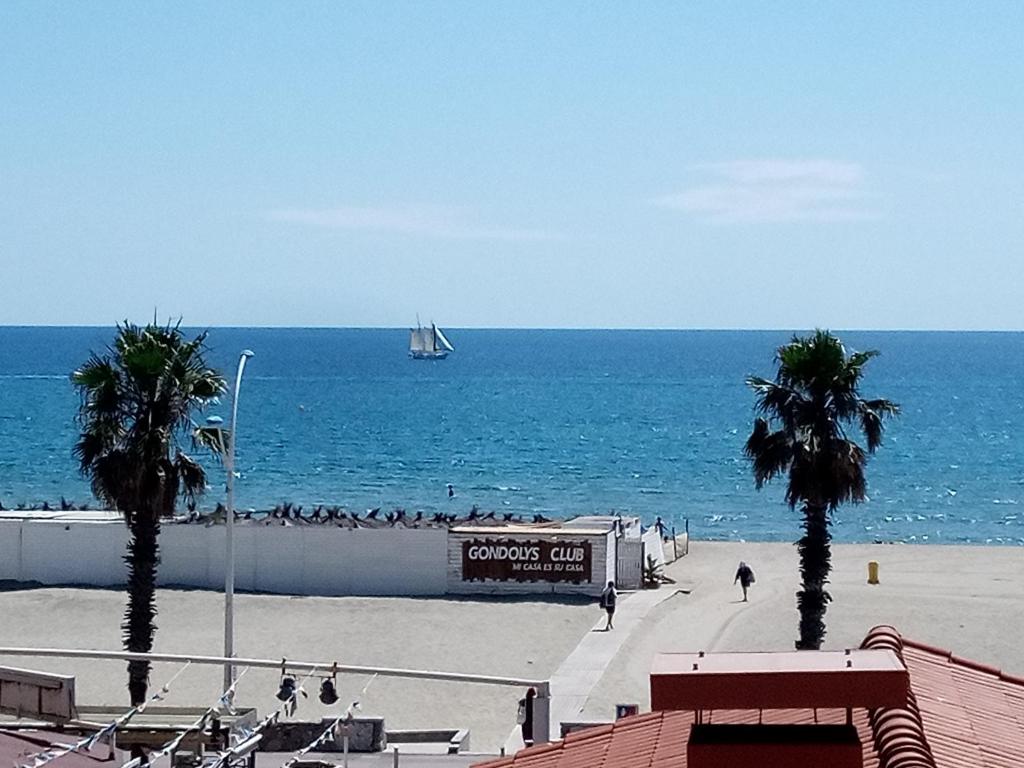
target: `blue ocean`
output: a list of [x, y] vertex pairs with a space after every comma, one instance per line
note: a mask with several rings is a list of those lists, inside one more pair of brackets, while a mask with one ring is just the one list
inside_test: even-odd
[[[444, 361], [414, 361], [407, 358], [408, 332], [403, 329], [214, 328], [209, 334], [210, 360], [231, 379], [240, 349], [253, 349], [239, 401], [237, 506], [264, 509], [287, 500], [301, 505], [337, 504], [356, 512], [375, 507], [466, 513], [474, 505], [486, 511], [555, 517], [614, 512], [637, 514], [649, 523], [658, 516], [699, 538], [793, 541], [800, 516], [785, 507], [781, 481], [757, 492], [742, 450], [754, 416], [746, 375], [773, 376], [774, 350], [792, 334], [780, 331], [445, 330], [457, 351]], [[1024, 333], [848, 332], [839, 334], [849, 348], [881, 350], [864, 378], [864, 395], [894, 398], [904, 414], [889, 425], [884, 446], [868, 465], [869, 502], [839, 510], [833, 533], [841, 541], [1024, 543]], [[74, 462], [77, 397], [67, 377], [74, 368], [112, 339], [113, 328], [0, 327], [0, 501], [5, 505], [90, 501], [89, 491]], [[223, 468], [205, 455], [211, 486], [202, 507], [223, 499]], [[214, 410], [227, 421], [227, 401]]]

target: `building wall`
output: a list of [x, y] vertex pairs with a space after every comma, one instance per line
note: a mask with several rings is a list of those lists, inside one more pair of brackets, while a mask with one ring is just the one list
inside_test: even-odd
[[[461, 533], [440, 528], [406, 529], [402, 528], [348, 529], [326, 526], [241, 525], [234, 528], [236, 560], [236, 590], [303, 595], [403, 595], [551, 593], [597, 595], [608, 581], [615, 581], [616, 532], [575, 532], [570, 529], [491, 533], [485, 527]], [[120, 586], [125, 583], [128, 530], [123, 521], [9, 520], [0, 520], [0, 579], [54, 585]], [[590, 582], [502, 581], [462, 581], [462, 541], [489, 536], [536, 539], [587, 540], [591, 545]], [[194, 525], [163, 525], [159, 539], [161, 562], [158, 573], [160, 585], [222, 590], [225, 576], [225, 527]]]
[[[500, 532], [491, 533], [485, 526], [476, 531], [453, 531], [449, 533], [447, 544], [447, 592], [454, 594], [522, 594], [526, 593], [598, 595], [607, 583], [615, 579], [615, 531], [597, 533], [578, 533], [563, 528], [549, 533], [532, 529], [512, 533], [504, 529]], [[520, 540], [533, 540], [547, 538], [568, 541], [587, 540], [591, 545], [591, 566], [590, 581], [577, 584], [568, 582], [526, 581], [507, 580], [467, 581], [463, 580], [463, 542], [485, 538]]]
[[[99, 586], [110, 586], [124, 583], [124, 555], [128, 537], [124, 523], [70, 523], [51, 521], [2, 521], [0, 525], [0, 541], [5, 555], [0, 559], [0, 578], [22, 581], [36, 581], [44, 584], [77, 583]], [[17, 551], [9, 557], [6, 550], [9, 542], [16, 542]]]
[[[421, 595], [444, 594], [446, 586], [446, 529], [344, 529], [336, 527], [239, 525], [234, 529], [236, 558], [236, 590], [309, 595]], [[95, 586], [115, 586], [125, 584], [124, 554], [129, 534], [123, 522], [0, 521], [0, 580], [34, 581], [46, 584], [77, 584]], [[221, 589], [224, 582], [225, 529], [221, 526], [165, 525], [161, 528], [159, 581], [161, 585]]]
[[0, 520], [0, 580], [16, 580], [21, 568], [21, 528], [19, 522], [7, 521]]

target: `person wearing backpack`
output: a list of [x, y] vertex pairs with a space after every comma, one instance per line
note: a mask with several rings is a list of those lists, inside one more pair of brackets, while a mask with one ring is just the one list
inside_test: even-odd
[[755, 576], [753, 570], [745, 562], [741, 561], [738, 567], [734, 581], [734, 583], [739, 582], [742, 588], [743, 594], [743, 602], [748, 602], [748, 597], [747, 593], [749, 588], [755, 581]]
[[613, 581], [609, 581], [606, 587], [601, 594], [600, 601], [601, 607], [606, 610], [607, 616], [607, 621], [605, 631], [613, 630], [613, 618], [616, 606], [617, 596]]

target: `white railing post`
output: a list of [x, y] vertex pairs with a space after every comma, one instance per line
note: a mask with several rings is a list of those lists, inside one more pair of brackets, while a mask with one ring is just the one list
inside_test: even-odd
[[543, 683], [537, 687], [538, 694], [533, 701], [533, 727], [532, 732], [534, 744], [543, 744], [551, 741], [551, 695], [549, 683]]

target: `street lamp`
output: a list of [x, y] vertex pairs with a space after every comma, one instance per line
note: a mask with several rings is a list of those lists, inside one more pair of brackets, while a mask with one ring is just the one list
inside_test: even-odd
[[[239, 371], [234, 380], [234, 388], [231, 393], [231, 424], [228, 429], [226, 450], [221, 455], [224, 459], [224, 468], [227, 472], [227, 510], [224, 521], [226, 554], [224, 565], [224, 658], [231, 658], [234, 654], [234, 539], [232, 535], [234, 530], [234, 436], [238, 432], [239, 414], [239, 390], [242, 386], [242, 374], [246, 369], [246, 360], [253, 356], [252, 349], [243, 349], [239, 357]], [[228, 690], [234, 680], [234, 667], [229, 661], [224, 667], [224, 690]], [[219, 446], [224, 449], [222, 432]]]

